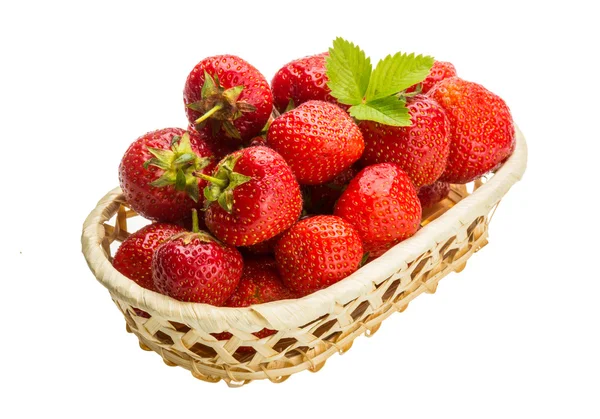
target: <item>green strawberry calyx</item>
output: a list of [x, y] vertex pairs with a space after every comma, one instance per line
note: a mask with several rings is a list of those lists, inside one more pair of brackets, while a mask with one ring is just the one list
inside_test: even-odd
[[186, 192], [194, 202], [198, 202], [199, 196], [198, 179], [194, 174], [202, 170], [210, 164], [211, 157], [202, 157], [197, 155], [193, 150], [191, 146], [189, 133], [185, 132], [182, 136], [174, 136], [171, 141], [171, 147], [169, 150], [147, 147], [153, 157], [146, 161], [143, 166], [146, 170], [150, 166], [158, 167], [164, 171], [160, 177], [150, 183], [151, 186], [158, 187], [174, 186], [176, 190]]
[[370, 58], [356, 45], [339, 37], [333, 41], [333, 45], [326, 60], [326, 73], [329, 79], [328, 86], [332, 94], [340, 103], [351, 106], [348, 110], [351, 116], [358, 120], [369, 120], [392, 126], [410, 126], [411, 122], [406, 103], [407, 96], [403, 92], [408, 88], [423, 81], [428, 75], [434, 63], [434, 58], [429, 56], [401, 53], [390, 55], [379, 61], [373, 71]]
[[209, 182], [204, 190], [207, 206], [216, 201], [227, 213], [232, 213], [233, 209], [233, 192], [239, 186], [250, 181], [252, 177], [241, 174], [234, 171], [234, 167], [242, 154], [231, 154], [222, 160], [213, 176], [209, 176], [202, 173], [196, 173], [197, 176]]
[[234, 120], [240, 117], [243, 113], [256, 111], [256, 107], [249, 103], [238, 100], [244, 87], [243, 85], [236, 86], [226, 89], [222, 87], [217, 76], [213, 77], [206, 71], [204, 71], [204, 83], [201, 92], [201, 99], [187, 105], [188, 108], [202, 114], [199, 118], [194, 121], [195, 126], [200, 129], [210, 122], [214, 135], [222, 128], [229, 137], [241, 140], [240, 133], [233, 123]]

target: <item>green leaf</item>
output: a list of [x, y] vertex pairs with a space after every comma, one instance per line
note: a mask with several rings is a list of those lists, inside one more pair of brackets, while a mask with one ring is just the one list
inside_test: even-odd
[[204, 195], [207, 200], [207, 201], [212, 202], [216, 201], [220, 195], [222, 191], [222, 188], [217, 185], [210, 183], [204, 188]]
[[233, 191], [231, 190], [225, 190], [218, 198], [218, 202], [221, 207], [222, 208], [229, 213], [233, 212], [232, 211], [233, 205]]
[[144, 162], [143, 166], [146, 170], [150, 165], [158, 167], [164, 170], [168, 170], [171, 166], [161, 161], [156, 158], [152, 158]]
[[349, 110], [350, 115], [355, 118], [361, 120], [369, 120], [392, 126], [410, 126], [411, 122], [409, 113], [403, 101], [394, 96], [384, 98], [363, 104], [352, 106]]
[[159, 149], [151, 147], [147, 147], [149, 152], [156, 158], [160, 161], [169, 165], [169, 167], [172, 162], [174, 157], [174, 153], [170, 150], [167, 150]]
[[230, 180], [229, 187], [232, 189], [236, 187], [245, 183], [249, 182], [253, 178], [251, 176], [247, 176], [236, 172], [232, 172], [230, 176]]
[[182, 169], [177, 170], [175, 185], [176, 190], [183, 191], [185, 190], [186, 186], [186, 177]]
[[185, 190], [188, 195], [194, 202], [198, 202], [199, 196], [199, 189], [197, 181], [195, 181], [187, 184]]
[[177, 135], [176, 135], [172, 137], [170, 145], [172, 147], [178, 143], [181, 139], [181, 137]]
[[165, 172], [163, 175], [154, 181], [149, 184], [155, 187], [162, 187], [175, 184], [176, 182], [176, 175], [172, 172]]
[[370, 60], [359, 47], [350, 42], [338, 37], [333, 41], [333, 47], [329, 49], [329, 56], [326, 60], [326, 69], [329, 80], [328, 85], [331, 90], [331, 94], [341, 103], [349, 105], [356, 105], [362, 102], [368, 87], [372, 69]]
[[189, 109], [199, 112], [203, 112], [205, 111], [204, 108], [200, 102], [194, 102], [186, 105]]
[[402, 53], [398, 52], [394, 56], [389, 55], [379, 62], [376, 67], [371, 76], [366, 95], [366, 101], [368, 102], [383, 98], [397, 93], [411, 86], [424, 80], [429, 73], [434, 62], [433, 57], [420, 55]]
[[187, 153], [180, 155], [174, 162], [174, 164], [178, 165], [187, 163], [192, 161], [197, 157], [193, 154], [189, 153]]
[[206, 71], [204, 71], [204, 77], [205, 77], [203, 86], [201, 90], [201, 98], [205, 98], [218, 93], [217, 83], [215, 81], [211, 75]]
[[223, 92], [223, 96], [227, 99], [229, 103], [235, 104], [241, 93], [244, 88], [243, 84], [238, 86], [232, 87], [228, 89]]

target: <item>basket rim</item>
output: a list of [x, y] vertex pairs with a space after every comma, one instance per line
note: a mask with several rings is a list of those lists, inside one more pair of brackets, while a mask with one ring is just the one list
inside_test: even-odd
[[379, 284], [427, 250], [451, 237], [476, 216], [490, 210], [523, 175], [527, 162], [527, 147], [525, 138], [516, 125], [516, 146], [512, 155], [488, 181], [470, 195], [423, 228], [410, 238], [398, 244], [381, 256], [339, 282], [327, 288], [298, 299], [276, 301], [242, 308], [216, 307], [208, 304], [182, 302], [139, 286], [116, 270], [103, 252], [101, 243], [105, 233], [103, 225], [117, 210], [120, 204], [117, 199], [123, 194], [119, 186], [106, 194], [84, 221], [82, 234], [82, 250], [89, 267], [96, 277], [111, 293], [120, 299], [151, 314], [155, 312], [166, 318], [200, 328], [210, 333], [236, 328], [248, 332], [255, 332], [265, 327], [281, 329], [303, 326], [333, 311], [336, 304], [343, 305], [368, 292], [374, 284]]

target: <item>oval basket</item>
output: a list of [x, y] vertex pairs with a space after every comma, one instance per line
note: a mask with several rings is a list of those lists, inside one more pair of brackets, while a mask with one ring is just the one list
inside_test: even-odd
[[[108, 290], [113, 300], [125, 317], [127, 330], [137, 336], [142, 349], [158, 352], [167, 365], [185, 367], [198, 379], [213, 382], [224, 380], [229, 386], [239, 386], [261, 378], [281, 383], [292, 374], [305, 370], [319, 371], [331, 355], [347, 351], [358, 335], [372, 336], [378, 329], [382, 321], [395, 312], [405, 310], [410, 301], [424, 292], [433, 294], [440, 279], [452, 271], [461, 272], [468, 258], [487, 243], [488, 225], [497, 205], [513, 184], [520, 179], [526, 168], [527, 150], [525, 139], [517, 128], [517, 140], [515, 152], [494, 175], [474, 183], [470, 194], [466, 185], [453, 185], [449, 197], [424, 213], [421, 230], [416, 234], [338, 283], [300, 299], [279, 301], [242, 308], [224, 308], [196, 303], [185, 303], [145, 289], [122, 275], [111, 266], [111, 244], [128, 237], [127, 224], [136, 214], [128, 208], [118, 187], [103, 197], [85, 221], [82, 237], [83, 252], [90, 268], [96, 277]], [[260, 339], [252, 334], [264, 328], [275, 330], [273, 335]], [[229, 331], [231, 338], [218, 340], [213, 334]]]

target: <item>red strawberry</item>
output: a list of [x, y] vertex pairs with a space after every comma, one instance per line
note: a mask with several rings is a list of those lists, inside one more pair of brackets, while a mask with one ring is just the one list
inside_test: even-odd
[[[439, 61], [435, 61], [431, 69], [429, 74], [421, 83], [421, 93], [426, 93], [431, 90], [432, 87], [440, 81], [444, 79], [456, 76], [457, 74], [456, 70], [453, 64], [449, 62]], [[407, 89], [406, 92], [412, 92], [416, 91], [416, 85]]]
[[192, 208], [201, 208], [202, 203], [198, 201], [198, 190], [206, 185], [206, 181], [197, 178], [193, 175], [198, 172], [210, 173], [214, 165], [210, 148], [200, 137], [178, 128], [167, 128], [145, 134], [132, 143], [124, 155], [119, 167], [119, 182], [126, 200], [133, 210], [144, 217], [153, 220], [169, 222], [178, 222], [190, 213]]
[[294, 298], [293, 294], [282, 282], [278, 272], [275, 260], [269, 257], [253, 259], [249, 258], [245, 260], [242, 277], [236, 289], [231, 297], [225, 302], [225, 306], [232, 307], [246, 307], [251, 305], [286, 299]]
[[198, 231], [197, 216], [195, 212], [196, 221], [193, 232], [184, 232], [171, 237], [157, 248], [152, 259], [152, 270], [154, 285], [159, 292], [181, 301], [204, 303], [220, 306], [231, 296], [239, 282], [242, 273], [243, 261], [238, 250], [221, 243], [207, 233]]
[[450, 184], [445, 182], [436, 182], [430, 185], [426, 185], [421, 187], [418, 192], [418, 197], [420, 201], [421, 205], [423, 209], [428, 208], [441, 201], [446, 198], [449, 194], [450, 190]]
[[450, 147], [449, 138], [449, 123], [442, 108], [433, 100], [423, 95], [418, 95], [407, 100], [407, 106], [411, 119], [412, 125], [405, 127], [396, 127], [384, 125], [371, 121], [361, 121], [359, 125], [365, 141], [365, 150], [360, 161], [365, 166], [379, 163], [390, 162], [398, 164], [410, 177], [416, 187], [433, 183], [441, 176], [445, 169]]
[[[231, 297], [225, 302], [225, 306], [230, 307], [245, 307], [256, 304], [260, 304], [279, 300], [295, 298], [293, 293], [287, 288], [283, 284], [278, 273], [275, 260], [267, 257], [268, 258], [248, 259], [244, 260], [244, 267], [242, 277], [236, 289]], [[264, 338], [274, 334], [276, 331], [265, 328], [252, 334], [259, 338]], [[223, 332], [212, 335], [219, 340], [227, 340], [231, 338], [231, 333]], [[237, 349], [242, 353], [254, 352], [253, 348], [247, 346], [243, 346]]]
[[331, 285], [343, 279], [358, 269], [363, 256], [363, 247], [357, 231], [348, 223], [339, 217], [328, 215], [320, 215], [301, 220], [289, 229], [278, 242], [275, 249], [275, 256], [284, 284], [299, 296], [304, 296]]
[[346, 220], [356, 228], [362, 240], [364, 248], [371, 258], [379, 256], [396, 244], [413, 235], [419, 228], [422, 212], [416, 191], [408, 176], [398, 165], [391, 163], [382, 163], [366, 167], [352, 180], [337, 202], [335, 207], [334, 214]]
[[132, 234], [124, 240], [117, 250], [113, 260], [113, 265], [120, 273], [134, 281], [139, 285], [152, 291], [156, 291], [153, 281], [151, 265], [153, 253], [160, 244], [175, 234], [186, 231], [183, 227], [165, 223], [153, 223], [142, 228]]
[[270, 255], [274, 254], [274, 249], [277, 242], [281, 237], [282, 233], [281, 233], [276, 236], [272, 238], [250, 246], [242, 247], [239, 250], [244, 254], [256, 256]]
[[268, 83], [264, 76], [254, 67], [244, 60], [236, 56], [228, 55], [220, 55], [206, 58], [198, 63], [191, 72], [186, 81], [184, 91], [184, 100], [188, 120], [202, 129], [208, 134], [218, 138], [232, 138], [244, 142], [259, 134], [272, 113], [272, 94]]
[[188, 126], [188, 132], [190, 132], [192, 136], [196, 136], [201, 137], [208, 147], [214, 157], [215, 164], [229, 154], [239, 149], [240, 145], [238, 140], [225, 138], [215, 138], [212, 136], [208, 135], [203, 131], [197, 131], [194, 125], [190, 123]]
[[206, 225], [217, 238], [232, 246], [249, 246], [269, 239], [289, 228], [298, 218], [302, 209], [302, 199], [299, 186], [290, 168], [281, 156], [271, 149], [263, 146], [254, 146], [232, 153], [220, 162], [212, 177], [200, 175], [211, 182], [204, 192], [208, 205], [205, 214]]
[[300, 184], [318, 184], [327, 182], [348, 168], [360, 158], [364, 148], [364, 143], [362, 135], [357, 125], [349, 115], [339, 107], [333, 104], [321, 101], [307, 101], [291, 111], [285, 113], [273, 121], [268, 131], [268, 144], [284, 157], [294, 172]]
[[441, 81], [427, 94], [437, 101], [445, 111], [450, 123], [450, 152], [446, 169], [439, 180], [444, 182], [461, 184], [470, 182], [495, 169], [513, 152], [515, 145], [515, 131], [510, 110], [502, 99], [479, 84], [463, 80], [457, 77], [452, 77]]
[[325, 61], [329, 54], [327, 53], [320, 54], [306, 57], [292, 61], [284, 66], [277, 72], [272, 80], [271, 85], [274, 105], [279, 112], [284, 113], [290, 104], [294, 107], [310, 100], [319, 100], [337, 104], [337, 100], [331, 96], [329, 87], [327, 85], [328, 79], [326, 72]]
[[336, 202], [339, 198], [345, 188], [359, 171], [353, 166], [349, 167], [330, 181], [324, 184], [318, 185], [309, 185], [304, 187], [305, 209], [312, 214], [332, 214]]

